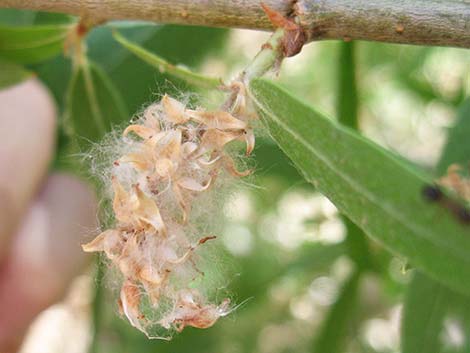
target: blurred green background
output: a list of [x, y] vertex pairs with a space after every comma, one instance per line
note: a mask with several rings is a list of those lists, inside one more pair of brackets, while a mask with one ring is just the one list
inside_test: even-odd
[[[400, 352], [400, 320], [407, 285], [413, 276], [404, 260], [392, 256], [377, 244], [363, 238], [362, 233], [346, 222], [329, 201], [303, 180], [289, 160], [261, 130], [252, 162], [256, 167], [256, 174], [233, 189], [224, 208], [225, 218], [220, 224], [220, 268], [226, 272], [227, 288], [236, 303], [244, 303], [231, 314], [206, 330], [187, 328], [170, 342], [149, 340], [119, 317], [113, 285], [113, 275], [105, 273], [104, 280], [98, 282], [94, 266], [77, 279], [66, 300], [42, 314], [23, 348], [23, 352], [84, 352], [90, 349], [96, 352], [172, 352], [228, 353], [345, 352]], [[446, 141], [448, 130], [454, 125], [458, 108], [470, 92], [470, 57], [468, 51], [461, 49], [411, 46], [361, 42], [349, 43], [327, 41], [308, 44], [298, 56], [285, 60], [277, 80], [290, 91], [333, 117], [358, 110], [357, 124], [362, 134], [432, 172]], [[269, 34], [259, 32], [125, 22], [94, 28], [87, 37], [88, 57], [106, 76], [122, 104], [128, 118], [164, 93], [180, 95], [190, 92], [202, 101], [217, 102], [221, 94], [204, 91], [161, 73], [144, 63], [118, 44], [112, 37], [112, 26], [129, 39], [173, 63], [182, 64], [196, 71], [230, 80], [254, 57]], [[26, 63], [26, 68], [37, 75], [51, 90], [64, 117], [70, 114], [67, 97], [72, 73], [70, 60], [59, 53]], [[422, 352], [470, 352], [468, 317], [463, 310], [448, 310], [439, 322], [435, 348], [423, 348]], [[54, 25], [71, 21], [67, 16], [8, 10], [0, 10], [0, 21], [3, 29], [17, 26]], [[54, 168], [65, 168], [70, 162], [70, 138], [63, 123], [58, 134], [58, 151]], [[470, 306], [463, 298], [456, 296], [454, 302], [459, 308]], [[422, 292], [425, 298], [434, 288]]]

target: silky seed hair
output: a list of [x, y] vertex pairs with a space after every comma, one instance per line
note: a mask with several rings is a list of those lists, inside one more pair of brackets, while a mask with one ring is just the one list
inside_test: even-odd
[[227, 297], [220, 298], [220, 289], [224, 286], [223, 281], [217, 280], [211, 284], [217, 273], [206, 273], [214, 262], [209, 250], [216, 237], [211, 226], [213, 219], [219, 219], [224, 185], [250, 174], [251, 170], [243, 169], [234, 161], [238, 159], [231, 146], [238, 141], [246, 145], [246, 156], [251, 153], [255, 144], [252, 126], [253, 115], [247, 113], [243, 88], [236, 87], [238, 92], [230, 109], [219, 110], [191, 109], [184, 102], [164, 94], [160, 101], [150, 105], [120, 134], [112, 133], [106, 138], [98, 159], [94, 164], [94, 173], [100, 173], [112, 205], [112, 226], [82, 248], [88, 252], [103, 252], [110, 263], [121, 273], [122, 279], [118, 303], [119, 310], [131, 324], [151, 338], [169, 339], [174, 332], [180, 332], [186, 327], [207, 328], [232, 311], [234, 306]]

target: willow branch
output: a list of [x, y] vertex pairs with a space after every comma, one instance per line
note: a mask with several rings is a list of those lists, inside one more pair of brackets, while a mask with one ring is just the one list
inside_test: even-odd
[[[411, 44], [465, 47], [470, 48], [470, 2], [466, 0], [262, 0], [267, 6], [287, 16], [296, 18], [308, 34], [309, 40], [334, 39], [356, 39]], [[0, 7], [5, 7], [65, 13], [84, 17], [97, 22], [112, 20], [146, 20], [162, 23], [167, 23], [267, 30], [272, 30], [272, 26], [260, 6], [261, 0], [90, 0], [0, 0]]]

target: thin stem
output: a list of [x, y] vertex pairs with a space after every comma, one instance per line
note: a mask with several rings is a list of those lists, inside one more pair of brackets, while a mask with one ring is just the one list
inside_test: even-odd
[[255, 57], [251, 63], [246, 67], [242, 74], [243, 80], [247, 82], [254, 78], [263, 76], [264, 74], [277, 65], [279, 65], [282, 58], [281, 45], [281, 41], [285, 33], [284, 29], [277, 29], [269, 39], [263, 46], [259, 53]]
[[341, 43], [339, 52], [338, 69], [339, 74], [338, 81], [339, 82], [338, 93], [337, 113], [339, 122], [353, 129], [358, 129], [358, 119], [357, 88], [356, 79], [355, 56], [355, 42], [350, 42], [348, 43]]
[[219, 78], [205, 76], [191, 71], [185, 68], [171, 64], [161, 57], [160, 57], [129, 41], [116, 31], [113, 34], [114, 38], [123, 46], [145, 62], [153, 66], [163, 73], [168, 73], [192, 85], [204, 88], [217, 88], [222, 84], [222, 80]]
[[[257, 77], [261, 77], [270, 70], [281, 64], [283, 58], [282, 45], [282, 40], [285, 35], [285, 30], [279, 27], [271, 36], [267, 42], [263, 44], [262, 48], [237, 79], [234, 80], [231, 85], [231, 93], [228, 98], [221, 107], [222, 110], [231, 111], [235, 108], [236, 102], [240, 99], [239, 95], [245, 96], [245, 88], [240, 92], [240, 86], [249, 87], [249, 81]], [[244, 96], [242, 100], [246, 100]]]

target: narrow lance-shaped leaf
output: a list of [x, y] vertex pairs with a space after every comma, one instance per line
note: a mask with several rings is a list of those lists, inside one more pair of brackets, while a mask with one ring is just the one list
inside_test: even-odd
[[403, 353], [413, 353], [417, 352], [424, 353], [453, 352], [470, 353], [470, 315], [469, 296], [458, 293], [420, 272], [416, 272], [407, 290], [403, 311], [401, 340]]
[[92, 63], [87, 62], [77, 67], [74, 73], [69, 88], [67, 104], [67, 119], [81, 147], [89, 147], [89, 142], [95, 142], [100, 140], [107, 132], [111, 131], [112, 127], [125, 121], [130, 118], [123, 105], [122, 99], [105, 73], [99, 67]]
[[215, 88], [221, 85], [222, 81], [218, 78], [208, 77], [191, 71], [183, 67], [171, 64], [164, 59], [136, 44], [129, 41], [117, 32], [114, 32], [114, 38], [127, 49], [141, 59], [154, 67], [161, 72], [165, 72], [187, 82], [191, 85], [208, 88]]
[[402, 349], [404, 353], [412, 353], [416, 352], [425, 353], [432, 353], [439, 352], [441, 344], [439, 335], [442, 329], [444, 317], [449, 305], [447, 292], [449, 291], [446, 287], [435, 281], [430, 279], [424, 274], [417, 272], [414, 276], [412, 281], [408, 287], [404, 305], [404, 310], [402, 328]]
[[[358, 116], [359, 106], [358, 101], [355, 56], [356, 43], [354, 42], [343, 42], [339, 44], [338, 76], [337, 114], [338, 122], [354, 130], [358, 130]], [[347, 232], [347, 237], [346, 242], [350, 250], [349, 252], [350, 256], [357, 265], [363, 269], [370, 266], [370, 256], [368, 252], [368, 243], [361, 229], [358, 227], [345, 216], [343, 220], [346, 226]], [[338, 334], [337, 339], [341, 339]]]
[[26, 64], [36, 63], [47, 59], [57, 55], [62, 51], [63, 45], [69, 29], [70, 25], [37, 25], [39, 26], [19, 27], [0, 26], [0, 57], [19, 63]]
[[264, 79], [256, 79], [250, 83], [250, 93], [256, 108], [270, 133], [281, 148], [291, 159], [307, 180], [313, 184], [337, 206], [339, 210], [345, 214], [369, 235], [395, 253], [404, 256], [415, 266], [421, 269], [434, 278], [464, 293], [470, 293], [470, 230], [468, 226], [463, 225], [447, 210], [434, 203], [430, 203], [423, 198], [422, 193], [423, 187], [432, 182], [430, 178], [406, 165], [387, 151], [348, 129], [337, 124], [295, 98], [274, 84]]
[[[404, 307], [402, 326], [402, 353], [412, 353], [416, 352], [427, 353], [433, 353], [440, 352], [443, 346], [443, 336], [444, 324], [446, 317], [453, 317], [459, 319], [459, 324], [468, 323], [465, 332], [466, 342], [470, 342], [470, 312], [468, 308], [469, 297], [457, 293], [420, 272], [416, 272], [407, 290]], [[457, 163], [464, 165], [470, 161], [470, 145], [467, 140], [470, 135], [470, 98], [460, 107], [455, 126], [450, 130], [447, 142], [437, 166], [438, 174], [443, 175], [450, 164]], [[470, 351], [468, 346], [466, 351]]]

